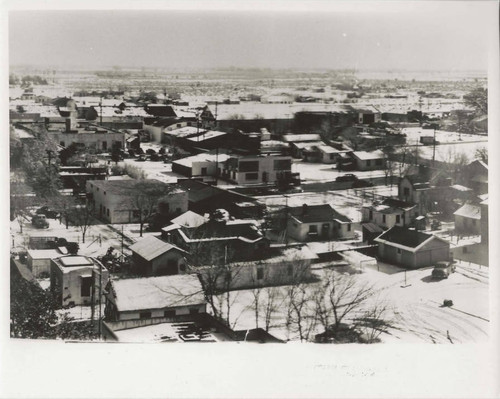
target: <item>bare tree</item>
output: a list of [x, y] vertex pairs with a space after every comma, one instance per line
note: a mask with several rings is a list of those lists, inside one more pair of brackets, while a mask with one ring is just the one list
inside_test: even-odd
[[272, 323], [273, 317], [282, 307], [284, 300], [281, 295], [280, 296], [281, 291], [280, 287], [267, 287], [263, 289], [263, 298], [258, 302], [261, 307], [261, 314], [263, 314], [264, 320], [264, 327], [267, 332], [272, 327]]
[[82, 234], [82, 242], [85, 243], [85, 236], [88, 231], [94, 220], [95, 214], [95, 210], [93, 204], [89, 201], [85, 202], [87, 203], [72, 206], [67, 213], [71, 223], [79, 228]]
[[480, 147], [482, 148], [478, 148], [475, 152], [475, 158], [480, 160], [488, 164], [488, 151], [487, 147]]
[[375, 342], [379, 335], [387, 329], [390, 325], [386, 318], [387, 308], [374, 296], [378, 292], [370, 284], [358, 282], [354, 275], [342, 275], [334, 271], [326, 271], [323, 276], [322, 283], [317, 286], [313, 296], [315, 311], [315, 317], [325, 330], [323, 337], [326, 342], [331, 338], [337, 341], [359, 342], [361, 333], [367, 334], [369, 342]]
[[144, 180], [139, 182], [134, 186], [132, 195], [123, 201], [128, 205], [129, 205], [137, 218], [140, 225], [140, 237], [142, 237], [144, 225], [148, 219], [158, 212], [158, 204], [173, 190], [172, 186], [161, 184], [155, 181]]

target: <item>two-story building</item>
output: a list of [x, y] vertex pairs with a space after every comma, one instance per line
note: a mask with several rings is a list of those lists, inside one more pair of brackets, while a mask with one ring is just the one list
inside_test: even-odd
[[140, 219], [137, 197], [144, 184], [155, 185], [159, 190], [164, 189], [165, 195], [161, 198], [163, 211], [169, 214], [164, 216], [176, 216], [188, 210], [188, 195], [185, 191], [154, 179], [147, 180], [125, 179], [123, 180], [91, 180], [87, 181], [86, 189], [98, 217], [110, 223], [137, 223]]
[[396, 199], [388, 198], [378, 202], [374, 202], [372, 205], [362, 206], [362, 223], [372, 223], [384, 229], [388, 229], [394, 226], [404, 226], [409, 225], [416, 214], [415, 214], [417, 206], [414, 204], [409, 203]]
[[292, 181], [292, 159], [290, 156], [276, 155], [232, 155], [223, 163], [222, 178], [234, 183], [243, 185], [256, 184], [274, 184], [280, 181]]

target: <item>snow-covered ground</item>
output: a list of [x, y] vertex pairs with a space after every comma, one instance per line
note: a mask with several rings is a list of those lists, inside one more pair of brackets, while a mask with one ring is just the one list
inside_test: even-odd
[[[470, 134], [444, 131], [440, 130], [436, 130], [436, 140], [440, 143], [451, 143], [487, 141], [487, 137], [478, 135]], [[406, 134], [407, 138], [407, 144], [413, 145], [419, 142], [421, 136], [434, 136], [434, 129], [423, 129], [420, 127], [411, 127], [409, 128], [403, 128], [402, 133]]]
[[292, 167], [292, 173], [300, 173], [301, 180], [305, 182], [329, 182], [334, 181], [339, 175], [343, 175], [347, 173], [352, 173], [361, 179], [367, 179], [375, 177], [381, 177], [385, 176], [384, 170], [365, 171], [343, 172], [339, 172], [332, 164], [314, 163], [310, 163], [299, 160], [294, 160]]
[[[432, 268], [407, 271], [405, 277], [405, 272], [391, 265], [379, 264], [379, 272], [373, 265], [365, 267], [363, 273], [353, 275], [360, 286], [366, 283], [373, 285], [378, 291], [378, 295], [374, 296], [373, 300], [386, 305], [388, 309], [386, 316], [393, 324], [388, 333], [380, 336], [383, 343], [474, 343], [487, 342], [489, 335], [489, 294], [488, 268], [458, 262], [456, 271], [446, 280], [434, 280], [430, 278]], [[230, 323], [237, 329], [247, 329], [256, 327], [255, 302], [255, 290], [243, 290], [230, 293], [231, 308]], [[298, 339], [288, 331], [285, 324], [286, 316], [286, 292], [289, 287], [278, 287], [272, 289], [266, 288], [261, 291], [259, 298], [261, 304], [266, 303], [269, 292], [275, 292], [280, 311], [273, 313], [271, 333], [282, 339]], [[258, 326], [263, 328], [265, 319], [261, 310], [259, 314]], [[453, 307], [442, 307], [444, 299], [452, 299]], [[308, 284], [308, 289], [312, 292], [318, 283]], [[319, 324], [314, 330], [313, 334], [323, 332]], [[222, 295], [223, 310], [226, 297]]]

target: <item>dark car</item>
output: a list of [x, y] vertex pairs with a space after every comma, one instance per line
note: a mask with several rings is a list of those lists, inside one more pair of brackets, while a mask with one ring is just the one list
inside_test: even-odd
[[358, 178], [356, 175], [352, 174], [345, 174], [337, 177], [336, 180], [338, 182], [350, 182], [358, 180]]
[[448, 278], [451, 273], [455, 272], [456, 268], [456, 266], [453, 261], [442, 261], [436, 263], [433, 270], [431, 275], [433, 279], [444, 279]]
[[59, 212], [52, 210], [47, 206], [40, 207], [36, 212], [37, 215], [45, 215], [46, 217], [47, 218], [51, 219], [55, 219], [59, 218], [60, 215]]

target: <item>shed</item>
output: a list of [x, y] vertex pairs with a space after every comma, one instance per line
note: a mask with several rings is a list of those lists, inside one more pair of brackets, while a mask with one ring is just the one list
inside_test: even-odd
[[27, 251], [27, 264], [30, 270], [35, 278], [39, 278], [43, 276], [43, 274], [47, 274], [49, 278], [51, 265], [51, 260], [59, 257], [63, 254], [56, 249], [32, 249]]
[[373, 223], [363, 223], [362, 226], [362, 232], [363, 242], [368, 242], [366, 243], [372, 244], [375, 238], [377, 238], [384, 230], [380, 227], [377, 225]]
[[395, 226], [382, 234], [373, 241], [379, 243], [378, 252], [379, 257], [386, 262], [399, 265], [403, 267], [411, 269], [430, 266], [439, 261], [447, 261], [450, 257], [450, 244], [449, 242], [434, 235], [425, 233], [417, 230], [411, 230], [404, 227]]
[[185, 272], [186, 268], [184, 259], [185, 251], [173, 245], [154, 236], [149, 236], [142, 239], [129, 247], [132, 252], [132, 262], [134, 270], [141, 275], [171, 275], [178, 274]]

